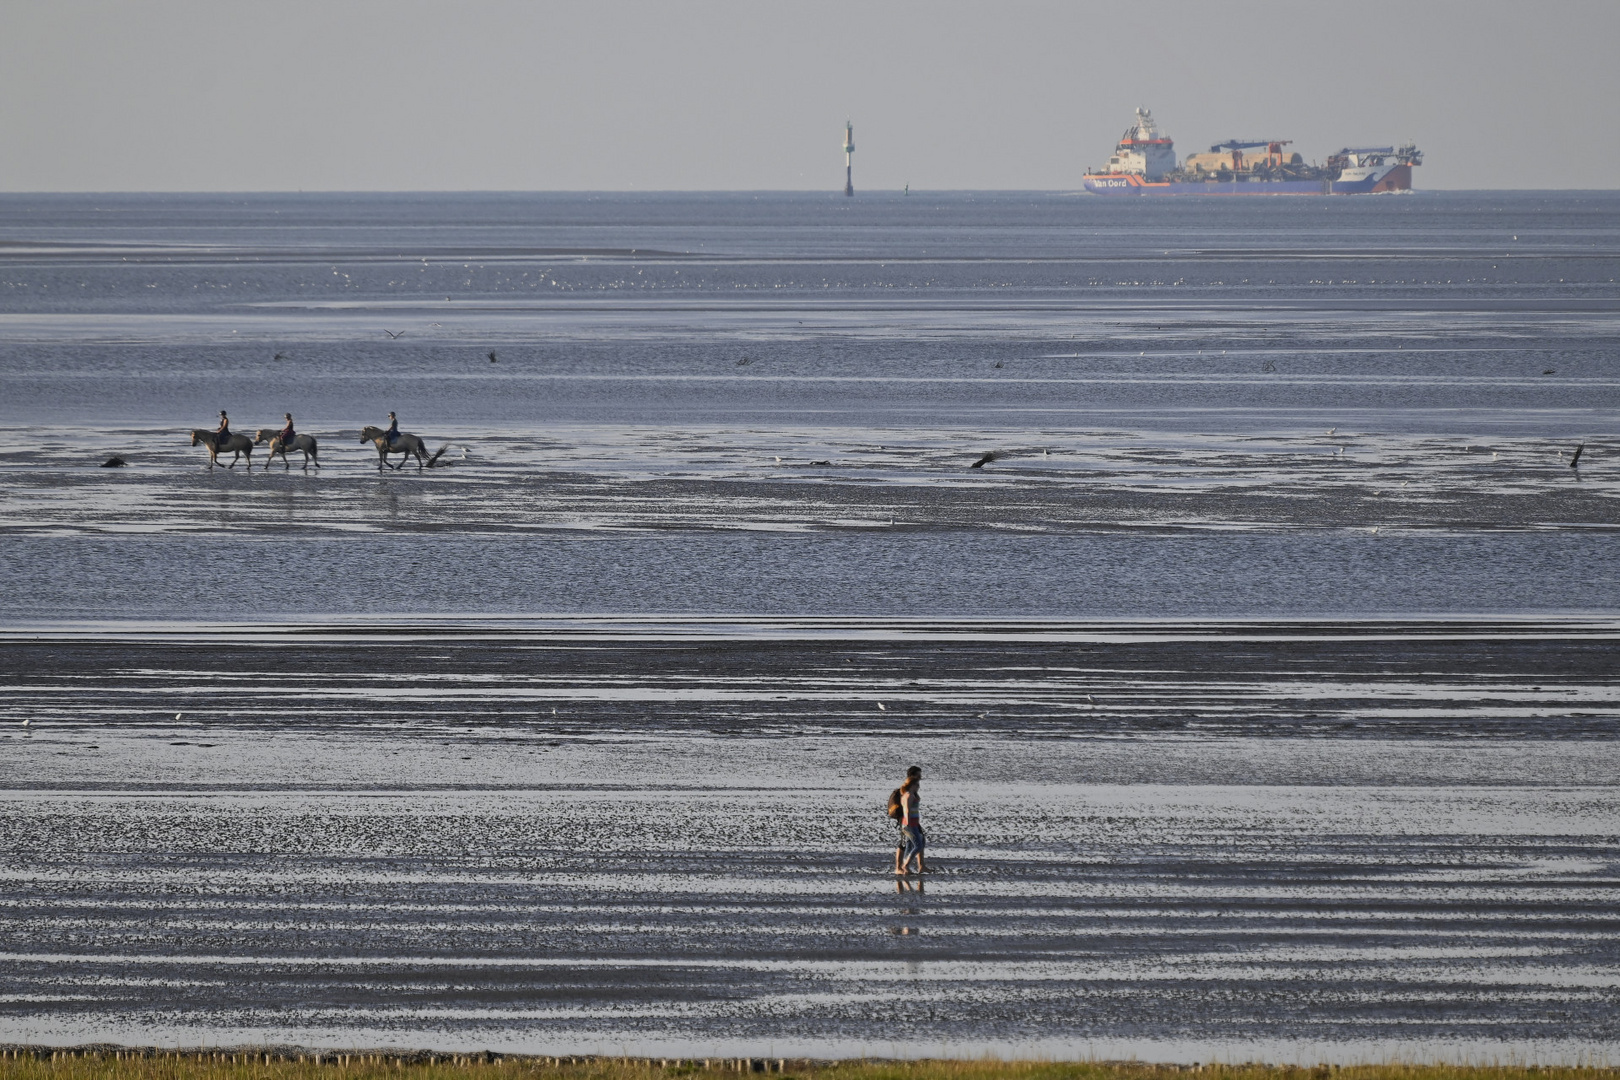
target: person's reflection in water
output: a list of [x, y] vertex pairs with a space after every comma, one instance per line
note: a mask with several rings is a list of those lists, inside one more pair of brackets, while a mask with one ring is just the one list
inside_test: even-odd
[[[897, 895], [910, 896], [922, 895], [925, 891], [925, 883], [920, 879], [897, 878], [895, 882]], [[899, 936], [914, 936], [920, 933], [920, 927], [908, 925], [890, 927], [890, 933]], [[897, 911], [903, 916], [916, 916], [921, 914], [921, 907], [904, 907]]]

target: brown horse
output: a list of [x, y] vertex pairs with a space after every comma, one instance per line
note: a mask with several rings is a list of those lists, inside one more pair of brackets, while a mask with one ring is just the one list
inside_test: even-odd
[[304, 456], [303, 468], [307, 470], [312, 461], [319, 470], [317, 440], [308, 434], [295, 434], [290, 447], [282, 445], [279, 429], [259, 429], [254, 440], [255, 445], [269, 442], [268, 459], [263, 467], [268, 468], [279, 453], [283, 458], [285, 468], [290, 469], [290, 464], [287, 454], [288, 449], [302, 452]]
[[[421, 438], [413, 434], [399, 433], [391, 445], [385, 430], [374, 426], [367, 426], [361, 430], [360, 443], [375, 443], [379, 456], [379, 472], [386, 466], [396, 470], [403, 468], [412, 455], [417, 458], [419, 471], [428, 463], [426, 443]], [[402, 462], [397, 466], [389, 466], [387, 462], [388, 456], [396, 453], [402, 455]]]
[[232, 452], [236, 455], [227, 467], [232, 468], [245, 454], [247, 461], [247, 468], [251, 470], [251, 457], [254, 443], [247, 436], [232, 432], [224, 440], [220, 439], [217, 432], [205, 429], [193, 429], [191, 433], [191, 445], [195, 446], [201, 444], [208, 446], [210, 469], [217, 465], [217, 455], [222, 452]]

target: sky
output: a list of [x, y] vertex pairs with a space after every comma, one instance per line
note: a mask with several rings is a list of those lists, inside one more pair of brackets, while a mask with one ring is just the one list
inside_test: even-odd
[[1426, 156], [1415, 186], [1436, 189], [1620, 187], [1620, 0], [1351, 0], [1339, 3], [1259, 0], [997, 0], [985, 3], [818, 0], [529, 0], [274, 0], [5, 0], [0, 5], [0, 191], [579, 190], [798, 190], [842, 188], [844, 121], [854, 121], [856, 188], [1077, 190], [1085, 168], [1102, 164], [1139, 104], [1151, 108], [1182, 156], [1227, 138], [1289, 138], [1308, 161], [1345, 146], [1416, 141]]

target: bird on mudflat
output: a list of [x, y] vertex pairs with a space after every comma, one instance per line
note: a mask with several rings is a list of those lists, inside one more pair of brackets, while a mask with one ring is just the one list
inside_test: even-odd
[[384, 329], [384, 333], [392, 340], [401, 337], [406, 332], [404, 331], [395, 332], [385, 329]]
[[982, 467], [986, 464], [996, 460], [996, 454], [993, 452], [987, 452], [969, 466], [969, 468], [977, 469]]
[[491, 351], [487, 354], [490, 362], [493, 363], [498, 363], [497, 355], [495, 351]]

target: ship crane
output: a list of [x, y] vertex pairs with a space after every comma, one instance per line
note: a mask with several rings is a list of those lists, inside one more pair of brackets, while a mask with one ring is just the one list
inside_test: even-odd
[[1283, 164], [1282, 147], [1291, 144], [1292, 140], [1229, 140], [1224, 142], [1211, 145], [1210, 152], [1215, 153], [1230, 150], [1232, 154], [1232, 166], [1234, 171], [1240, 171], [1242, 166], [1242, 151], [1262, 147], [1267, 149], [1266, 167], [1279, 167]]

